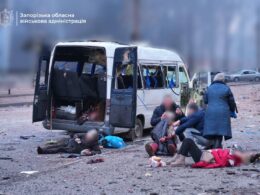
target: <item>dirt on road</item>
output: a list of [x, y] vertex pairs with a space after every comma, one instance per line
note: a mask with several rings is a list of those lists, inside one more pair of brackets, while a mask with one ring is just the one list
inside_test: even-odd
[[[5, 106], [0, 108], [0, 194], [94, 194], [204, 194], [260, 194], [260, 164], [243, 166], [232, 168], [210, 169], [193, 169], [189, 166], [176, 168], [169, 167], [153, 168], [148, 167], [148, 157], [144, 150], [144, 144], [150, 140], [149, 136], [139, 141], [128, 143], [126, 148], [118, 150], [110, 150], [106, 149], [102, 150], [102, 154], [91, 157], [84, 157], [71, 159], [63, 158], [60, 154], [52, 155], [38, 155], [35, 148], [49, 140], [54, 140], [66, 136], [66, 132], [60, 131], [48, 131], [44, 129], [40, 123], [31, 124], [31, 116], [32, 108], [29, 104], [24, 106]], [[260, 84], [250, 85], [232, 86], [232, 90], [236, 98], [239, 112], [237, 119], [232, 119], [233, 139], [224, 143], [225, 147], [230, 146], [236, 143], [249, 150], [256, 150], [260, 151]], [[99, 158], [100, 157], [104, 158], [104, 162], [93, 164], [86, 163], [91, 159]], [[37, 171], [32, 174], [20, 173], [23, 171]], [[168, 161], [170, 157], [165, 157], [164, 160]], [[188, 162], [192, 163], [191, 158]]]

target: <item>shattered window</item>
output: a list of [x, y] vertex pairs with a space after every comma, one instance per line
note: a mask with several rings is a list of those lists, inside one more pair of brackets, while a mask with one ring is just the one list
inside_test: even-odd
[[188, 83], [188, 78], [186, 73], [183, 67], [180, 67], [179, 70], [179, 77], [180, 83]]
[[77, 72], [78, 66], [78, 62], [76, 61], [55, 61], [54, 68], [59, 70], [63, 70], [69, 72]]
[[173, 88], [177, 86], [178, 85], [176, 77], [177, 71], [175, 70], [177, 70], [176, 66], [168, 66], [167, 69], [166, 79], [167, 87], [169, 88]]
[[143, 65], [142, 68], [143, 81], [145, 88], [150, 89], [163, 88], [164, 86], [163, 77], [163, 73], [161, 67], [162, 66], [154, 65], [148, 65], [150, 66]]
[[133, 88], [133, 65], [130, 58], [130, 50], [126, 50], [121, 54], [121, 58], [120, 62], [116, 62], [116, 74], [117, 88], [120, 89], [124, 89]]

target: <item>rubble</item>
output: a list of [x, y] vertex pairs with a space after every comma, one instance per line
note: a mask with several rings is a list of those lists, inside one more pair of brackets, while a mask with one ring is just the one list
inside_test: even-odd
[[[216, 194], [256, 194], [260, 193], [260, 164], [246, 165], [240, 167], [230, 168], [204, 170], [192, 169], [188, 166], [192, 163], [191, 159], [187, 159], [189, 164], [186, 168], [172, 168], [168, 166], [160, 168], [152, 168], [147, 165], [148, 157], [144, 150], [144, 144], [150, 141], [150, 137], [143, 137], [142, 142], [132, 143], [127, 143], [126, 147], [120, 150], [102, 149], [102, 154], [93, 157], [71, 158], [60, 158], [60, 154], [43, 156], [37, 155], [35, 148], [48, 140], [57, 140], [64, 136], [64, 132], [56, 131], [49, 131], [45, 129], [40, 124], [31, 125], [31, 108], [14, 107], [4, 109], [0, 108], [0, 113], [2, 117], [0, 119], [1, 128], [5, 130], [6, 135], [0, 134], [0, 149], [1, 157], [13, 158], [15, 160], [0, 160], [0, 194], [44, 194], [48, 193], [57, 194], [76, 194], [84, 192], [88, 194], [181, 194], [199, 194], [203, 195]], [[260, 113], [260, 106], [253, 101], [251, 97], [244, 100], [240, 100], [238, 119], [232, 120], [233, 134], [233, 139], [224, 142], [225, 147], [237, 144], [246, 150], [260, 151], [260, 121], [257, 113]], [[248, 86], [247, 85], [231, 87], [235, 97], [244, 96], [249, 96], [253, 85]], [[98, 164], [87, 164], [88, 161], [97, 158], [104, 158], [106, 162]], [[21, 140], [19, 137], [25, 135], [35, 135], [37, 138], [30, 138], [25, 141]], [[28, 174], [21, 174], [21, 170], [39, 171], [27, 177]], [[162, 161], [170, 161], [171, 157], [162, 157]], [[13, 122], [13, 116], [20, 116], [15, 120], [18, 122]], [[260, 85], [254, 85], [258, 88], [258, 94], [260, 90]], [[39, 137], [43, 140], [40, 142], [36, 141]], [[252, 110], [249, 116], [249, 110]]]

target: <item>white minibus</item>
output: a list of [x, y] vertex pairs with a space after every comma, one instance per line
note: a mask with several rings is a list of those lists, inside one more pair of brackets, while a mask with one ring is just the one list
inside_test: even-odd
[[162, 97], [166, 94], [172, 94], [173, 98], [177, 103], [184, 107], [189, 97], [189, 77], [185, 66], [179, 55], [173, 51], [142, 46], [134, 45], [128, 45], [111, 42], [91, 41], [84, 42], [63, 42], [56, 44], [51, 53], [51, 57], [42, 57], [40, 61], [36, 77], [35, 92], [33, 106], [33, 122], [42, 121], [45, 129], [56, 129], [65, 130], [73, 132], [80, 132], [87, 131], [92, 128], [96, 128], [108, 134], [125, 132], [130, 139], [142, 137], [144, 129], [151, 127], [150, 120], [154, 109], [161, 103]]

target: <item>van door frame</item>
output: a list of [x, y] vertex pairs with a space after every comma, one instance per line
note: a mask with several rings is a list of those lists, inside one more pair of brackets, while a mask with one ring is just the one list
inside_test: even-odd
[[[181, 68], [184, 70], [185, 75], [187, 79], [187, 84], [186, 82], [183, 88], [183, 84], [181, 82], [180, 77], [179, 78], [180, 96], [180, 105], [182, 108], [186, 108], [187, 103], [188, 104], [190, 97], [191, 92], [190, 87], [190, 78], [187, 70], [184, 64], [182, 63], [178, 63], [178, 76], [180, 76], [180, 67]], [[185, 98], [188, 98], [186, 99], [182, 99], [182, 98], [183, 94]], [[184, 90], [185, 88], [185, 92]]]
[[[48, 97], [48, 90], [49, 72], [50, 56], [41, 56], [39, 59], [38, 63], [38, 67], [36, 75], [35, 85], [34, 98], [33, 103], [33, 107], [32, 122], [37, 122], [41, 121], [45, 119], [47, 115], [48, 103], [49, 98]], [[44, 83], [40, 83], [41, 78], [42, 62], [46, 60], [46, 64], [44, 76]]]
[[[137, 72], [138, 68], [137, 61], [137, 47], [119, 47], [115, 49], [115, 50], [113, 66], [112, 75], [113, 75], [111, 85], [110, 106], [109, 123], [114, 127], [130, 128], [134, 128], [135, 126], [136, 121], [137, 99]], [[131, 63], [133, 66], [133, 87], [131, 88], [120, 89], [116, 88], [116, 78], [117, 80], [116, 71], [116, 67], [121, 61], [120, 60], [122, 57], [124, 50], [129, 50], [130, 52], [129, 56], [132, 56]], [[129, 118], [126, 117], [131, 117]]]

